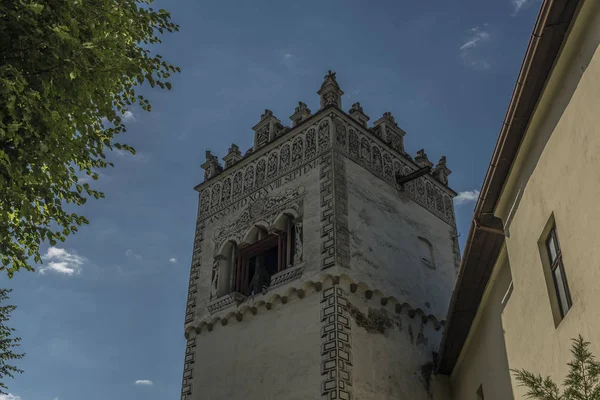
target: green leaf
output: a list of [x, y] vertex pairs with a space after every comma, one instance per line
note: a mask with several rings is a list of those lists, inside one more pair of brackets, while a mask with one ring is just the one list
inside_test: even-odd
[[44, 7], [44, 5], [37, 3], [29, 3], [28, 6], [34, 14], [38, 15], [43, 11]]
[[[78, 208], [90, 198], [101, 199], [105, 195], [77, 182], [82, 172], [94, 180], [100, 179], [97, 170], [114, 165], [105, 158], [107, 151], [117, 147], [118, 135], [127, 132], [118, 116], [135, 104], [145, 111], [151, 111], [151, 103], [140, 94], [140, 85], [170, 89], [172, 84], [164, 82], [178, 69], [155, 53], [155, 44], [160, 42], [161, 32], [172, 32], [178, 29], [167, 12], [150, 10], [150, 0], [116, 2], [100, 0], [73, 0], [48, 8], [44, 4], [62, 3], [37, 0], [10, 0], [0, 10], [2, 22], [2, 37], [10, 38], [0, 50], [3, 62], [0, 68], [0, 216], [1, 269], [10, 277], [19, 269], [33, 270], [31, 262], [41, 263], [40, 246], [46, 244], [53, 245], [75, 231], [72, 226], [89, 223], [83, 216], [66, 212], [66, 206]], [[135, 154], [133, 147], [122, 144], [120, 148]]]

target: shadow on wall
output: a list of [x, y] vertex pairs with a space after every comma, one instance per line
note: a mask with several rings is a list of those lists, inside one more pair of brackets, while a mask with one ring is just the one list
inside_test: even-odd
[[[595, 52], [591, 50], [584, 55], [580, 49], [577, 53], [574, 62], [579, 64], [580, 69], [567, 67], [563, 79], [556, 89], [559, 94], [554, 96], [546, 112], [542, 117], [544, 121], [540, 124], [540, 128], [536, 133], [538, 136], [529, 150], [527, 157], [521, 168], [517, 195], [510, 212], [505, 223], [505, 233], [506, 237], [510, 237], [510, 225], [514, 215], [513, 211], [518, 209], [522, 196], [551, 136], [555, 130], [565, 111], [571, 101], [572, 97], [593, 57]], [[571, 69], [580, 71], [578, 75], [572, 74], [567, 74]]]

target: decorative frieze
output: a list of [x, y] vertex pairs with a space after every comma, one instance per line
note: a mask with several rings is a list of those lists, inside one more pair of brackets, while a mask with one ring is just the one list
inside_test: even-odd
[[[336, 119], [334, 123], [336, 127], [334, 147], [346, 156], [386, 182], [400, 190], [395, 178], [396, 174], [405, 175], [415, 170], [414, 166], [402, 157], [389, 151], [365, 134], [359, 131], [345, 121]], [[406, 193], [416, 202], [450, 225], [455, 225], [453, 204], [450, 196], [432, 176], [426, 175], [405, 184]], [[419, 153], [420, 159], [424, 163], [427, 155]]]
[[288, 283], [301, 277], [305, 267], [304, 263], [290, 268], [288, 268], [276, 274], [271, 277], [271, 282], [268, 290], [271, 290]]
[[208, 311], [212, 314], [232, 306], [241, 304], [247, 297], [237, 292], [231, 292], [214, 300], [209, 303], [207, 307]]
[[[334, 143], [336, 148], [342, 150], [344, 154], [390, 184], [396, 187], [395, 178], [396, 173], [405, 174], [412, 172], [416, 168], [408, 159], [373, 140], [370, 134], [361, 131], [339, 117], [332, 120], [330, 114], [270, 151], [257, 160], [247, 164], [245, 168], [221, 179], [206, 187], [201, 191], [200, 218], [206, 218], [227, 208], [248, 195], [265, 188], [269, 191], [298, 177], [297, 171], [303, 171], [301, 167], [316, 159]], [[452, 199], [440, 184], [445, 185], [449, 171], [445, 166], [445, 157], [435, 177], [427, 175], [405, 185], [406, 190], [414, 200], [451, 225], [455, 223]], [[415, 160], [422, 164], [430, 164], [424, 152], [420, 151]], [[428, 181], [431, 187], [427, 189]]]
[[270, 190], [275, 189], [307, 172], [315, 166], [314, 162], [322, 153], [331, 147], [331, 123], [329, 118], [325, 117], [317, 121], [309, 127], [252, 162], [246, 163], [245, 167], [219, 179], [214, 179], [214, 183], [201, 190], [200, 211], [200, 218], [205, 219], [229, 207], [239, 201], [258, 191]]
[[322, 383], [321, 394], [323, 399], [332, 400], [352, 400], [352, 355], [350, 319], [347, 311], [348, 303], [340, 286], [334, 286], [323, 291], [321, 302], [321, 337], [322, 341], [321, 354], [321, 373], [324, 379]]
[[267, 195], [255, 198], [252, 202], [248, 203], [239, 217], [231, 220], [215, 231], [214, 237], [215, 251], [219, 251], [221, 247], [226, 240], [234, 240], [238, 243], [241, 243], [242, 237], [248, 228], [258, 221], [266, 222], [268, 225], [272, 225], [277, 217], [285, 210], [294, 211], [297, 217], [303, 214], [303, 200], [307, 192], [304, 186], [287, 189], [282, 195], [267, 196]]

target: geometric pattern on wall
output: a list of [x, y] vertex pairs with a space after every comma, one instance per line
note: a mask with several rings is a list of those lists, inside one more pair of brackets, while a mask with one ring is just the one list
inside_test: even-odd
[[183, 376], [182, 381], [182, 385], [181, 400], [191, 400], [192, 389], [193, 367], [195, 360], [195, 337], [187, 341]]
[[196, 231], [194, 241], [192, 260], [190, 274], [187, 302], [186, 307], [185, 324], [192, 322], [195, 314], [196, 302], [198, 283], [202, 247], [202, 243], [204, 239], [204, 221], [197, 219]]
[[333, 161], [332, 152], [327, 152], [322, 157], [320, 163], [320, 200], [321, 206], [320, 225], [321, 247], [321, 269], [325, 269], [335, 265], [335, 226], [333, 182]]
[[321, 373], [324, 378], [321, 388], [322, 399], [335, 400], [352, 400], [352, 378], [351, 374], [352, 364], [350, 322], [347, 310], [347, 301], [341, 288], [334, 286], [323, 291], [321, 302], [321, 338], [322, 342], [321, 353]]
[[[204, 239], [204, 230], [205, 226], [204, 221], [198, 218], [196, 226], [190, 275], [187, 302], [186, 307], [185, 324], [192, 322], [195, 315], [196, 303], [202, 247], [202, 243]], [[192, 388], [193, 366], [195, 360], [195, 338], [187, 340], [182, 384], [181, 400], [191, 400]]]

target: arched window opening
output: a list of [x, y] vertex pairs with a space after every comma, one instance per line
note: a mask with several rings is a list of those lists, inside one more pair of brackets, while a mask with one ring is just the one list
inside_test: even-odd
[[212, 274], [211, 285], [211, 300], [218, 298], [229, 293], [235, 289], [235, 285], [239, 252], [238, 246], [235, 242], [231, 241], [224, 245], [220, 254], [215, 257]]
[[240, 250], [237, 259], [237, 268], [235, 282], [235, 291], [247, 295], [255, 295], [266, 291], [270, 284], [273, 276], [300, 261], [301, 249], [301, 230], [302, 224], [298, 221], [294, 221], [291, 216], [285, 215], [276, 222], [273, 228], [268, 231], [261, 227], [254, 227], [248, 238], [247, 242]]
[[424, 238], [419, 236], [419, 245], [421, 260], [424, 264], [432, 268], [435, 268], [433, 253], [433, 246], [428, 240]]

